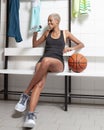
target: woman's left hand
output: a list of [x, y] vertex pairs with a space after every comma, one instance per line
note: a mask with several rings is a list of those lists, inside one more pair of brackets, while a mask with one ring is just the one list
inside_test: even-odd
[[65, 53], [73, 50], [73, 48], [71, 47], [66, 47], [65, 49], [64, 47], [63, 53]]

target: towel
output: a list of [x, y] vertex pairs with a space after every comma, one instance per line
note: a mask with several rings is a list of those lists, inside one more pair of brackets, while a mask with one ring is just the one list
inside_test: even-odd
[[90, 12], [91, 8], [90, 4], [90, 0], [73, 0], [72, 3], [72, 17], [75, 18], [76, 18], [83, 14], [88, 14]]
[[17, 42], [21, 42], [22, 40], [20, 29], [19, 14], [20, 1], [18, 0], [9, 0], [9, 18], [8, 33], [8, 37], [14, 37], [16, 41]]
[[90, 0], [80, 0], [80, 7], [78, 8], [80, 8], [79, 12], [81, 13], [79, 14], [88, 14], [90, 11], [91, 10], [90, 6], [91, 8], [90, 4]]
[[1, 29], [1, 0], [0, 1], [0, 31]]
[[73, 0], [72, 3], [72, 15], [75, 19], [76, 18], [79, 16], [79, 10], [80, 0]]
[[41, 31], [41, 27], [42, 29], [40, 22], [40, 0], [31, 0], [32, 9], [31, 10], [31, 21], [30, 28], [30, 32], [37, 32]]

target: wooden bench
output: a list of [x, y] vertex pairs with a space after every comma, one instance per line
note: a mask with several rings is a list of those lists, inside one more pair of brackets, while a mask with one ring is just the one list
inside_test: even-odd
[[[65, 101], [64, 103], [65, 111], [67, 111], [68, 99], [68, 98], [72, 99], [70, 98], [88, 97], [93, 97], [95, 96], [102, 99], [103, 95], [87, 95], [75, 94], [71, 94], [71, 88], [68, 78], [72, 76], [76, 76], [91, 77], [104, 77], [104, 72], [98, 71], [100, 70], [94, 71], [91, 69], [89, 69], [89, 62], [88, 60], [88, 65], [86, 69], [82, 72], [81, 73], [77, 73], [70, 71], [69, 71], [68, 67], [68, 63], [67, 61], [68, 57], [74, 53], [78, 52], [84, 55], [88, 58], [104, 57], [103, 49], [101, 52], [101, 48], [93, 48], [95, 49], [89, 48], [83, 48], [83, 49], [76, 51], [72, 51], [64, 54], [65, 66], [65, 70], [63, 72], [59, 73], [49, 73], [49, 75], [56, 76], [64, 76], [65, 78], [65, 93], [62, 94], [58, 93], [42, 93], [44, 97], [45, 96], [64, 97]], [[14, 61], [16, 57], [37, 57], [38, 61], [40, 56], [41, 57], [43, 54], [44, 49], [41, 47], [37, 47], [39, 48], [4, 48], [4, 54], [5, 58], [10, 57], [14, 58]], [[0, 74], [4, 74], [6, 80], [4, 81], [6, 82], [4, 86], [4, 96], [7, 97], [8, 97], [8, 94], [19, 94], [22, 92], [13, 92], [8, 90], [8, 80], [7, 78], [8, 74], [29, 75], [33, 75], [34, 73], [34, 68], [33, 66], [28, 69], [25, 69], [24, 67], [20, 69], [14, 68], [15, 67], [12, 68], [8, 66], [7, 65], [7, 69], [0, 69]], [[8, 60], [9, 62], [9, 59]], [[36, 61], [37, 63], [37, 60]]]

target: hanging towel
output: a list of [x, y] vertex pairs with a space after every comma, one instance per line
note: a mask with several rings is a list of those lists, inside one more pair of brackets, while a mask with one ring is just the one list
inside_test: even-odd
[[42, 29], [40, 22], [40, 0], [31, 0], [32, 9], [31, 12], [31, 20], [30, 31], [33, 32], [37, 32], [41, 31], [41, 27]]
[[90, 8], [90, 0], [80, 0], [80, 11], [79, 9], [80, 13], [81, 14], [88, 14], [91, 9]]
[[0, 1], [0, 31], [1, 29], [1, 0]]
[[72, 16], [75, 18], [79, 16], [79, 10], [80, 0], [73, 0], [72, 3]]
[[9, 0], [9, 22], [8, 27], [9, 25], [8, 30], [8, 36], [10, 37], [14, 37], [16, 41], [17, 42], [21, 42], [22, 40], [21, 33], [20, 32], [19, 17], [19, 9], [20, 5], [19, 0]]

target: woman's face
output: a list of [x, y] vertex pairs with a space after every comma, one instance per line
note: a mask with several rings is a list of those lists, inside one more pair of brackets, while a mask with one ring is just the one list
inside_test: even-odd
[[50, 30], [51, 30], [57, 26], [58, 26], [59, 23], [57, 19], [56, 20], [53, 16], [49, 16], [48, 19], [48, 25]]

